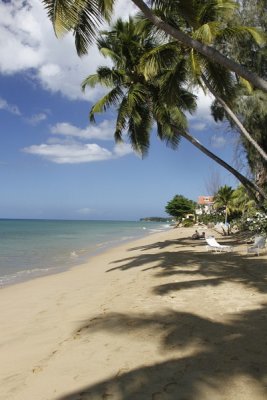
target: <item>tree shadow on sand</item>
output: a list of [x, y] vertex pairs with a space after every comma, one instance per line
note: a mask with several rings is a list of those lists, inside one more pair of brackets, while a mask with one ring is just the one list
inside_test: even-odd
[[[165, 362], [145, 366], [117, 375], [95, 385], [87, 387], [82, 390], [60, 398], [59, 400], [94, 400], [98, 399], [135, 400], [195, 400], [200, 399], [203, 392], [210, 393], [210, 400], [223, 389], [227, 400], [227, 388], [231, 389], [231, 384], [237, 376], [241, 380], [240, 387], [249, 383], [255, 386], [262, 399], [267, 398], [267, 306], [263, 305], [260, 309], [237, 314], [227, 323], [222, 323], [202, 318], [194, 314], [177, 312], [170, 310], [164, 313], [144, 314], [133, 314], [129, 315], [112, 313], [87, 321], [77, 330], [76, 334], [82, 337], [94, 332], [108, 331], [116, 335], [129, 334], [129, 326], [131, 333], [139, 332], [144, 340], [148, 340], [151, 335], [158, 337], [162, 349], [169, 357]], [[172, 355], [178, 349], [185, 350], [190, 347], [195, 349], [189, 355], [178, 358]], [[241, 392], [238, 400], [243, 398]]]
[[[154, 294], [162, 294], [169, 291], [183, 289], [197, 286], [217, 285], [227, 282], [237, 282], [248, 287], [253, 288], [260, 292], [267, 293], [267, 262], [265, 257], [245, 254], [244, 245], [240, 254], [235, 251], [228, 253], [213, 253], [205, 251], [205, 243], [198, 243], [192, 252], [189, 250], [184, 250], [184, 245], [190, 246], [190, 239], [177, 239], [175, 242], [177, 251], [169, 250], [162, 251], [155, 253], [149, 251], [153, 249], [163, 249], [162, 242], [158, 242], [151, 245], [128, 249], [129, 251], [136, 250], [142, 250], [142, 253], [137, 255], [114, 261], [117, 266], [107, 269], [109, 273], [116, 270], [125, 271], [132, 268], [139, 268], [141, 271], [154, 270], [154, 277], [174, 277], [180, 275], [202, 277], [197, 281], [190, 281], [175, 283], [171, 282], [153, 289]], [[222, 243], [234, 245], [234, 250], [240, 250], [240, 242], [232, 240], [227, 240]], [[165, 247], [173, 245], [173, 241], [166, 241], [167, 243]]]
[[[170, 309], [159, 313], [132, 313], [126, 314], [112, 313], [102, 314], [83, 322], [74, 333], [76, 338], [81, 339], [95, 332], [107, 331], [117, 335], [129, 335], [129, 344], [133, 333], [142, 341], [149, 341], [150, 337], [157, 338], [160, 350], [166, 356], [166, 360], [127, 371], [118, 372], [106, 380], [59, 398], [58, 400], [97, 400], [101, 399], [122, 400], [167, 400], [232, 399], [232, 391], [238, 379], [238, 387], [234, 392], [238, 400], [249, 399], [267, 399], [267, 301], [266, 304], [258, 304], [256, 309], [227, 314], [226, 322], [215, 321], [192, 313], [181, 312]], [[148, 246], [143, 246], [141, 254], [116, 261], [117, 266], [108, 270], [110, 274], [115, 270], [126, 271], [132, 267], [144, 272], [148, 269], [146, 265], [150, 264], [155, 277], [170, 277], [170, 282], [151, 288], [152, 295], [167, 295], [171, 293], [198, 287], [217, 286], [227, 282], [234, 282], [262, 293], [267, 293], [267, 266], [264, 257], [251, 257], [237, 253], [223, 254], [208, 254], [201, 247], [195, 252], [181, 250], [186, 240], [177, 240], [176, 244], [180, 252], [168, 251], [169, 242], [164, 246], [161, 242]], [[173, 282], [173, 277], [181, 275], [197, 279]], [[156, 254], [150, 251], [155, 248], [162, 250]], [[252, 391], [250, 396], [246, 391], [249, 386]], [[144, 347], [140, 346], [141, 352]]]

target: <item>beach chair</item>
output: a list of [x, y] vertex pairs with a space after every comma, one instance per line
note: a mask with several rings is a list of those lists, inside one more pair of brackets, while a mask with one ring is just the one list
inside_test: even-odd
[[247, 254], [250, 253], [254, 253], [258, 255], [259, 257], [260, 250], [263, 250], [263, 252], [266, 248], [266, 238], [263, 236], [255, 236], [254, 241], [254, 243], [250, 246], [247, 247]]
[[216, 237], [210, 236], [205, 239], [207, 243], [206, 248], [209, 251], [221, 252], [231, 252], [233, 249], [233, 247], [228, 245], [222, 245], [217, 242], [215, 238]]

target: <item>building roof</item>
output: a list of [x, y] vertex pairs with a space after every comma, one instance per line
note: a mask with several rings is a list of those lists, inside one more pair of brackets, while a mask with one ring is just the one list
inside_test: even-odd
[[208, 196], [198, 196], [198, 204], [203, 205], [209, 205], [214, 203], [214, 196], [210, 196], [206, 195]]

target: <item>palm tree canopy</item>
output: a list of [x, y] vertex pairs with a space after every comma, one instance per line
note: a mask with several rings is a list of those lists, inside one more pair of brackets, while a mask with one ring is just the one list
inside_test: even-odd
[[[148, 152], [152, 127], [155, 126], [159, 138], [172, 148], [176, 148], [182, 136], [206, 155], [225, 168], [237, 178], [260, 204], [262, 199], [267, 197], [256, 185], [202, 145], [199, 141], [187, 132], [187, 122], [185, 111], [192, 113], [196, 107], [195, 96], [185, 89], [187, 70], [185, 60], [181, 53], [181, 58], [177, 60], [175, 68], [166, 61], [166, 66], [154, 79], [146, 79], [140, 60], [145, 53], [158, 44], [155, 36], [140, 35], [139, 26], [131, 18], [129, 22], [117, 21], [110, 32], [103, 32], [98, 41], [99, 50], [113, 61], [113, 67], [99, 67], [96, 73], [86, 78], [82, 85], [83, 91], [89, 86], [94, 86], [98, 83], [110, 89], [90, 110], [90, 119], [94, 121], [96, 113], [105, 111], [114, 106], [117, 112], [117, 118], [114, 136], [116, 141], [124, 141], [126, 133], [133, 148], [143, 156]], [[258, 198], [255, 193], [259, 193]]]
[[94, 121], [95, 114], [107, 110], [111, 107], [117, 107], [117, 119], [114, 137], [118, 141], [122, 141], [126, 132], [133, 148], [143, 156], [147, 153], [150, 142], [150, 135], [154, 123], [156, 123], [158, 137], [175, 149], [179, 143], [180, 137], [176, 129], [183, 131], [187, 128], [187, 120], [184, 111], [193, 112], [196, 107], [196, 99], [194, 95], [184, 88], [184, 82], [186, 75], [186, 61], [182, 58], [177, 60], [175, 68], [166, 68], [163, 73], [154, 78], [153, 83], [145, 79], [140, 62], [143, 55], [158, 45], [157, 39], [152, 36], [140, 35], [138, 25], [131, 17], [126, 23], [120, 19], [115, 23], [110, 32], [103, 31], [97, 42], [99, 50], [107, 57], [112, 60], [113, 67], [99, 67], [96, 73], [86, 78], [82, 84], [83, 89], [89, 86], [94, 86], [99, 83], [110, 89], [108, 93], [104, 96], [91, 108], [90, 119]]
[[218, 190], [218, 191], [214, 198], [214, 207], [218, 209], [224, 209], [225, 213], [225, 224], [227, 224], [228, 213], [229, 214], [234, 208], [233, 203], [234, 193], [234, 189], [231, 187], [226, 185], [222, 187]]
[[[202, 43], [208, 45], [219, 47], [222, 52], [227, 52], [229, 47], [229, 42], [241, 43], [246, 36], [252, 37], [255, 43], [259, 45], [263, 45], [266, 39], [265, 35], [261, 31], [254, 27], [237, 24], [233, 17], [238, 7], [237, 2], [232, 0], [209, 0], [205, 1], [195, 0], [169, 0], [165, 1], [151, 1], [156, 8], [154, 13], [174, 28], [185, 32]], [[216, 63], [192, 48], [183, 48], [183, 51], [189, 54], [188, 60], [192, 74], [199, 84], [199, 79], [202, 73], [214, 87], [214, 89], [222, 95], [226, 86], [225, 98], [229, 99], [233, 89], [233, 76], [228, 69], [223, 66]], [[147, 31], [162, 32], [147, 18], [143, 14], [139, 14], [139, 18]], [[177, 46], [177, 41], [172, 41], [172, 45], [170, 48], [173, 52], [177, 52], [181, 51], [181, 46]]]
[[229, 210], [233, 201], [233, 198], [234, 190], [232, 187], [225, 185], [224, 184], [218, 191], [214, 198], [214, 204], [215, 208], [224, 208]]
[[249, 198], [245, 189], [243, 185], [239, 185], [234, 191], [232, 199], [232, 203], [233, 209], [240, 212], [244, 214], [249, 211], [255, 210], [255, 201]]
[[[161, 13], [161, 19], [157, 19], [157, 11], [150, 9], [144, 1], [140, 0], [131, 0], [157, 26], [158, 26], [166, 32], [170, 32], [174, 38], [180, 40], [183, 45], [196, 49], [201, 53], [221, 64], [252, 81], [255, 86], [267, 91], [267, 83], [255, 74], [251, 73], [238, 64], [228, 58], [211, 46], [207, 46], [221, 28], [221, 20], [214, 21], [214, 16], [218, 10], [225, 15], [231, 13], [236, 8], [237, 2], [230, 0], [221, 0], [213, 6], [213, 1], [187, 0], [153, 0], [149, 3]], [[99, 25], [105, 20], [109, 21], [113, 11], [115, 0], [42, 0], [48, 13], [49, 17], [52, 21], [55, 32], [58, 36], [68, 31], [72, 31], [75, 37], [76, 48], [79, 55], [85, 54], [89, 46], [97, 35], [99, 29]], [[253, 35], [256, 40], [262, 41], [262, 36], [253, 28], [248, 27], [244, 30], [242, 34], [247, 33]], [[173, 27], [170, 18], [170, 13], [175, 13], [172, 21], [178, 18], [183, 21], [178, 29]], [[231, 29], [225, 29], [222, 38], [226, 39], [231, 34], [231, 30], [235, 28], [231, 26]], [[187, 29], [189, 23], [195, 28], [194, 35], [191, 36]], [[198, 9], [198, 14], [194, 11]], [[212, 16], [212, 22], [209, 21]], [[164, 21], [163, 24], [159, 21]]]

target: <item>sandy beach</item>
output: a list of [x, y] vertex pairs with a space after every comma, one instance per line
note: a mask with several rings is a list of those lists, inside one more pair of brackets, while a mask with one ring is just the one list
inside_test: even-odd
[[195, 229], [178, 228], [152, 235], [107, 251], [90, 259], [88, 263], [56, 275], [51, 275], [0, 289], [0, 305], [1, 319], [0, 342], [1, 355], [0, 370], [0, 400], [7, 400], [148, 400], [267, 400], [267, 255], [246, 255], [246, 245], [234, 238], [220, 238], [221, 243], [231, 243], [234, 247], [233, 253], [213, 254], [206, 251], [204, 241], [189, 239]]

